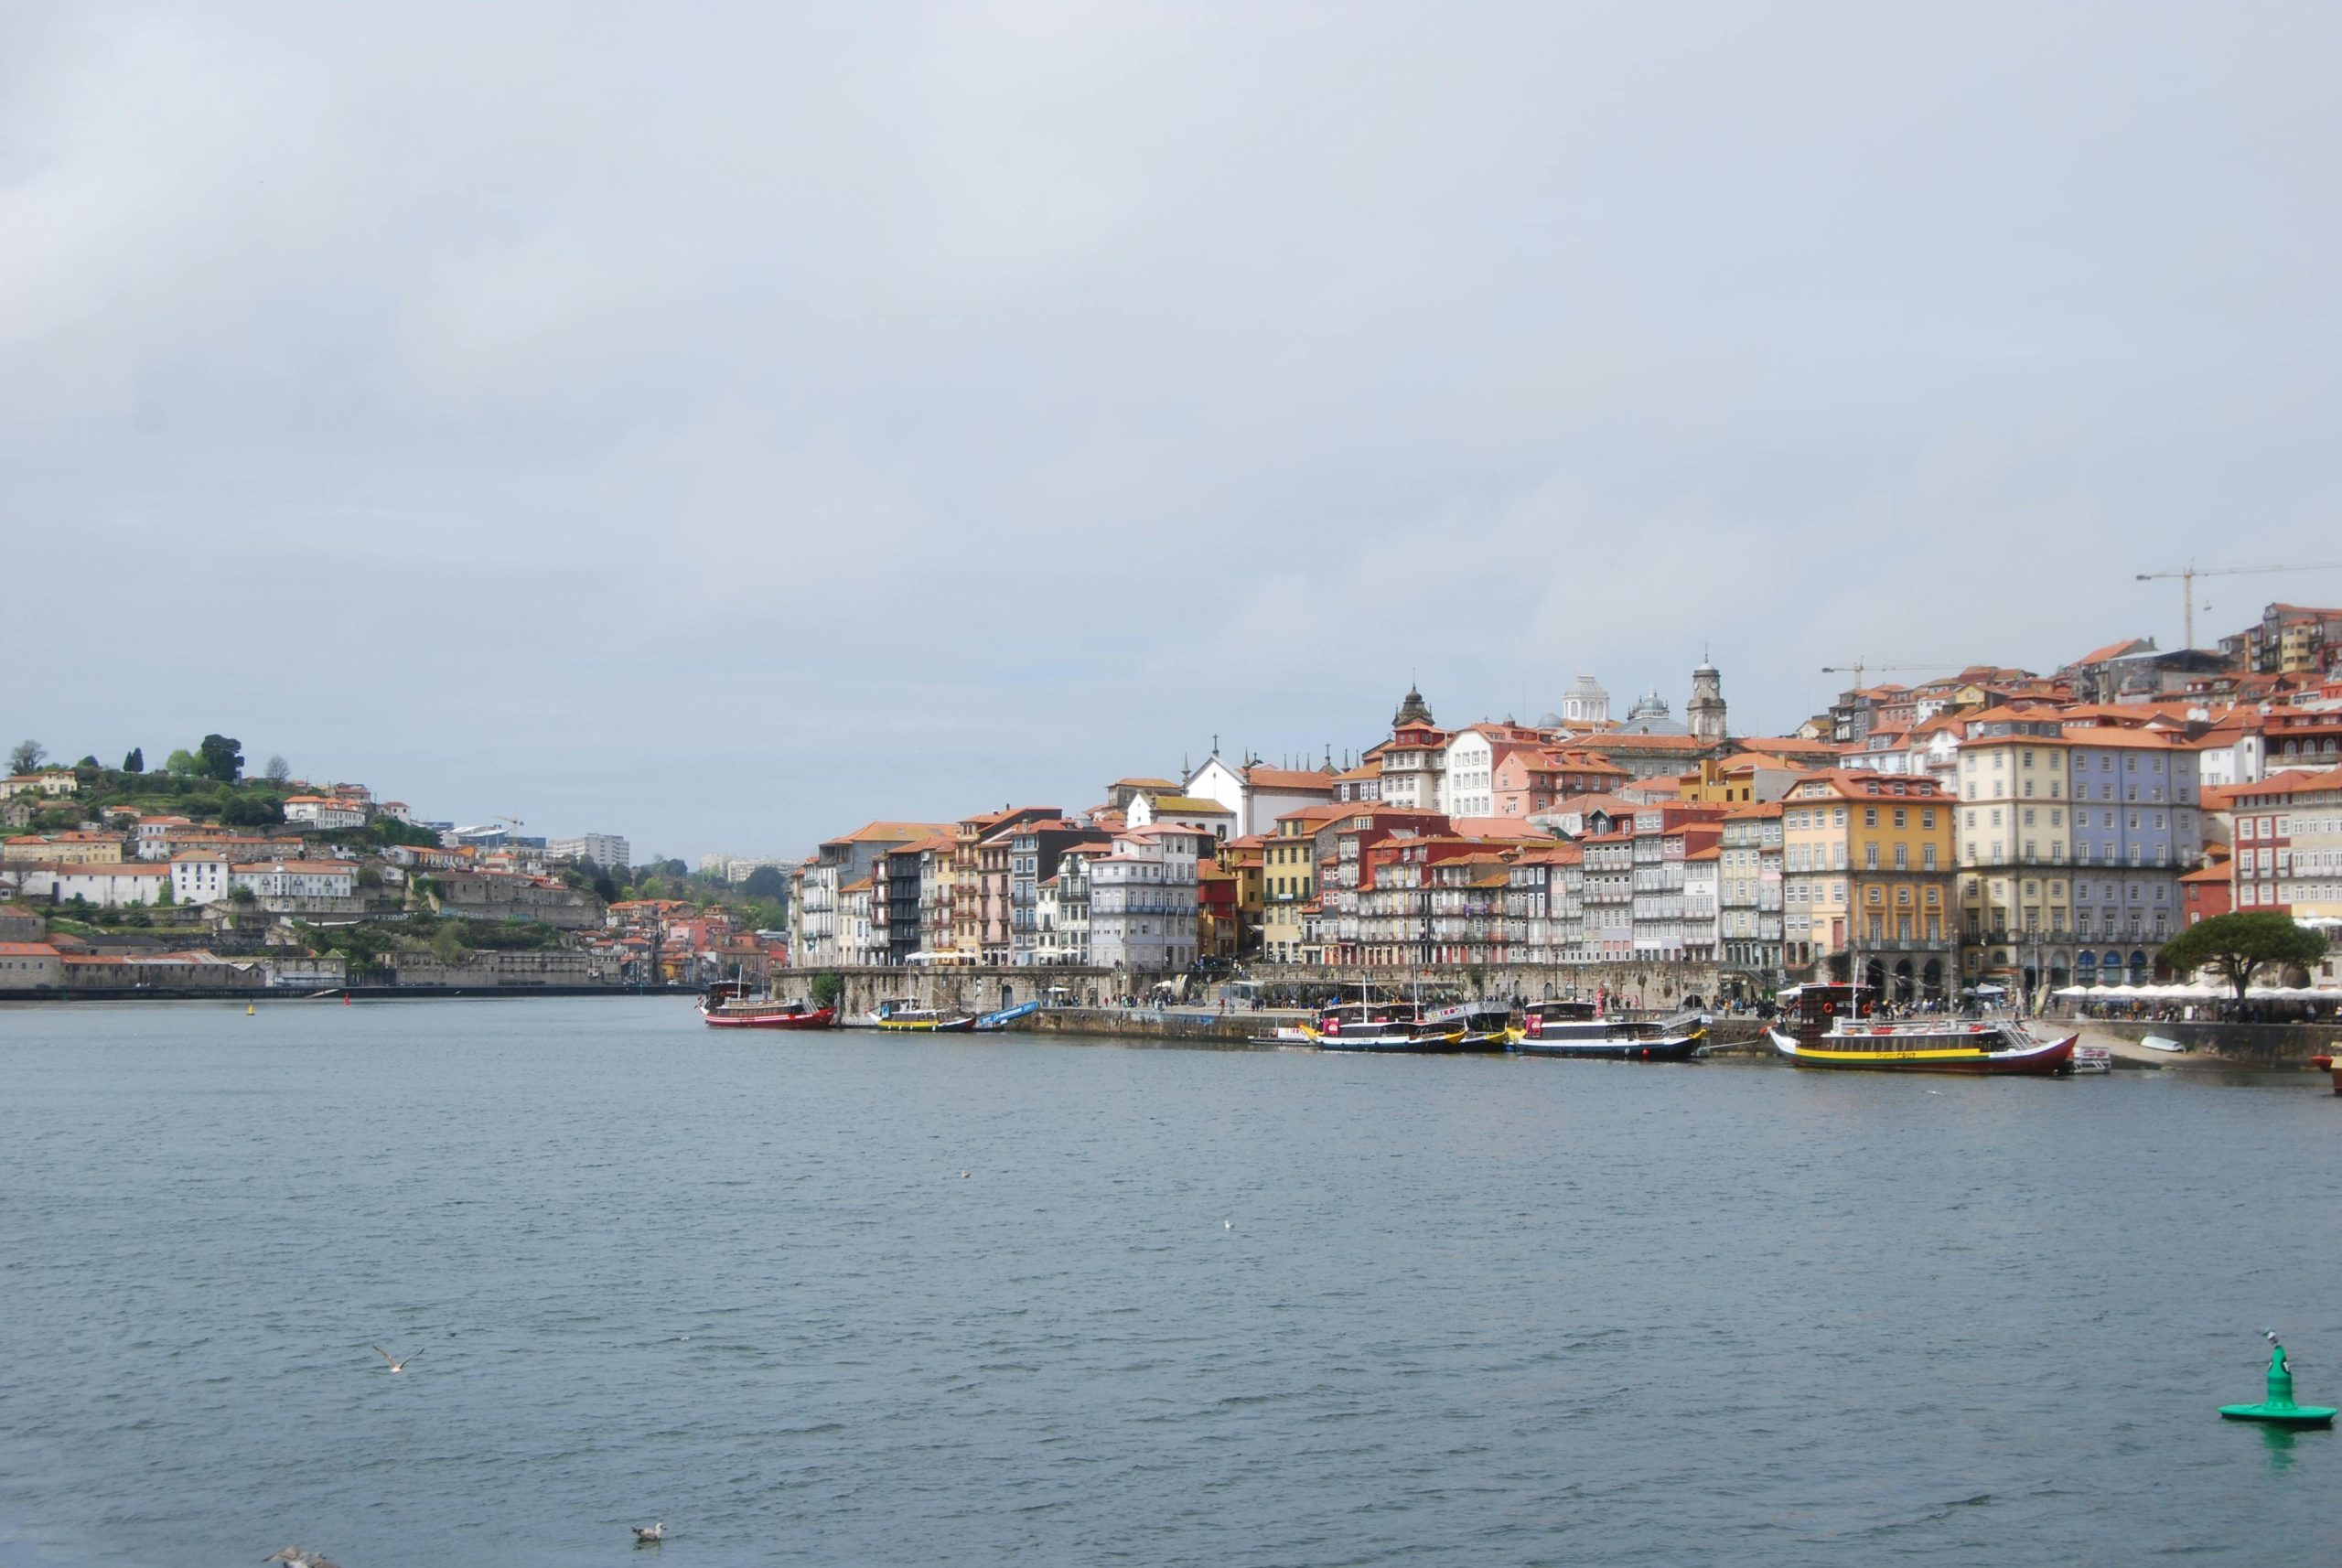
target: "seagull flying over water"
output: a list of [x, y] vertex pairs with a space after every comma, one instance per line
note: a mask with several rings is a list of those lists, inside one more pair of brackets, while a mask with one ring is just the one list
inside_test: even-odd
[[420, 1349], [403, 1359], [394, 1359], [377, 1345], [371, 1348], [388, 1363], [390, 1371], [394, 1374], [402, 1372], [408, 1364], [422, 1353]]
[[664, 1529], [663, 1521], [659, 1521], [649, 1527], [630, 1527], [638, 1544], [656, 1544], [663, 1540]]

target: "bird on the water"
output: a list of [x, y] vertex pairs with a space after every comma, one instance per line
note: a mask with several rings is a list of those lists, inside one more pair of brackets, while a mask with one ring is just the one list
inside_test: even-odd
[[291, 1568], [338, 1568], [321, 1554], [308, 1552], [297, 1546], [288, 1545], [263, 1560], [264, 1563], [285, 1563]]
[[394, 1374], [402, 1372], [408, 1364], [423, 1352], [419, 1350], [413, 1353], [403, 1359], [395, 1359], [377, 1345], [371, 1348], [388, 1363], [390, 1371]]
[[649, 1527], [630, 1527], [638, 1544], [656, 1544], [663, 1540], [664, 1530], [663, 1521], [659, 1521]]

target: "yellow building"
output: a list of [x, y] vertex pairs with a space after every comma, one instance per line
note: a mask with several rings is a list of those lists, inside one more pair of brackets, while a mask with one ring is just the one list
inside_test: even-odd
[[1951, 918], [1955, 834], [1952, 800], [1933, 779], [1842, 769], [1806, 776], [1790, 788], [1783, 804], [1784, 962], [1793, 969], [1817, 964], [1830, 977], [1851, 976], [1859, 959], [1863, 983], [1879, 987], [1896, 1001], [1939, 999], [1955, 978], [1957, 933]]
[[44, 863], [59, 865], [121, 864], [124, 860], [124, 840], [119, 832], [72, 831], [48, 834], [18, 836], [0, 844], [0, 859], [12, 863]]
[[1316, 857], [1316, 831], [1333, 818], [1355, 812], [1357, 807], [1338, 802], [1328, 806], [1305, 808], [1278, 819], [1274, 831], [1262, 839], [1262, 957], [1268, 962], [1302, 962], [1305, 909], [1318, 893]]

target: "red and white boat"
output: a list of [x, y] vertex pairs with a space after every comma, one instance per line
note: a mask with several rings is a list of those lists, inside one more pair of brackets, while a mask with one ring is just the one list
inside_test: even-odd
[[1849, 985], [1810, 984], [1781, 993], [1782, 1016], [1767, 1031], [1778, 1055], [1799, 1067], [1998, 1075], [2041, 1075], [2070, 1072], [2078, 1034], [2041, 1040], [2021, 1023], [1944, 1018], [1887, 1022], [1866, 1015], [1866, 1002]]
[[713, 1027], [777, 1029], [818, 1029], [831, 1027], [834, 1021], [834, 1008], [817, 1007], [807, 1000], [785, 1001], [771, 998], [751, 999], [739, 994], [737, 985], [720, 982], [701, 997], [699, 1005], [704, 1023]]

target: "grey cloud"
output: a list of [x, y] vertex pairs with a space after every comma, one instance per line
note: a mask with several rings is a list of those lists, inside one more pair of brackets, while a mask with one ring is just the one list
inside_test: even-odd
[[[0, 510], [17, 630], [53, 653], [0, 706], [58, 749], [156, 749], [215, 727], [457, 817], [507, 811], [668, 848], [791, 848], [867, 815], [945, 816], [1010, 795], [1085, 805], [1105, 778], [1174, 766], [1217, 734], [1275, 755], [1368, 742], [1412, 673], [1450, 717], [1548, 707], [1578, 667], [1679, 699], [1703, 643], [1713, 645], [1741, 724], [1789, 725], [1828, 694], [1819, 665], [1852, 656], [2054, 662], [2118, 634], [2177, 634], [2175, 596], [2131, 577], [2192, 553], [2321, 559], [2335, 515], [2337, 13], [2312, 5], [2203, 9], [2073, 6], [907, 7], [800, 11], [553, 6], [11, 9], [0, 36]], [[2224, 585], [2215, 624], [2342, 579]], [[71, 589], [104, 589], [102, 633]]]

